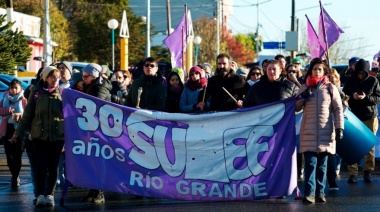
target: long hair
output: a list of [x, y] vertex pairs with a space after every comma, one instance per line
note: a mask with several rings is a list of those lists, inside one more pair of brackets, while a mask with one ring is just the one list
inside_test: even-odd
[[330, 73], [330, 68], [328, 66], [325, 61], [324, 61], [319, 58], [313, 58], [315, 59], [311, 60], [309, 69], [308, 70], [305, 76], [306, 79], [308, 76], [312, 76], [312, 71], [315, 65], [320, 64], [322, 64], [324, 71], [324, 75], [330, 77], [331, 71]]

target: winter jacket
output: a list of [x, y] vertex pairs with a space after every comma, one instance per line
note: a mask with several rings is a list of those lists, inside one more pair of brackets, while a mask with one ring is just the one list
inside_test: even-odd
[[89, 85], [84, 84], [83, 91], [85, 93], [90, 95], [107, 101], [111, 101], [111, 96], [110, 92], [112, 88], [112, 86], [111, 82], [107, 79], [100, 77], [98, 77], [95, 81], [95, 82]]
[[[299, 111], [303, 110], [300, 133], [300, 152], [317, 152], [315, 153], [326, 152], [336, 154], [335, 128], [339, 128], [344, 129], [344, 125], [342, 101], [337, 88], [331, 82], [327, 82], [317, 89], [312, 90], [312, 95], [305, 100], [301, 99], [296, 102], [296, 110]], [[307, 88], [307, 84], [303, 84], [300, 88], [297, 95], [301, 94]]]
[[243, 102], [243, 107], [250, 107], [264, 104], [278, 101], [286, 99], [290, 97], [295, 97], [298, 90], [298, 87], [292, 82], [288, 80], [284, 77], [280, 77], [279, 79], [272, 82], [269, 81], [268, 77], [265, 75], [260, 78], [260, 81], [251, 86]]
[[[377, 106], [380, 102], [380, 89], [378, 80], [374, 76], [370, 76], [368, 72], [364, 72], [366, 73], [366, 77], [362, 80], [358, 78], [356, 73], [348, 80], [343, 89], [344, 93], [349, 96], [348, 104], [353, 114], [355, 114], [361, 121], [365, 121], [377, 117], [378, 113]], [[355, 92], [359, 93], [360, 92], [364, 92], [367, 96], [362, 100], [355, 100], [353, 96]]]
[[138, 90], [141, 86], [142, 90], [140, 100], [139, 107], [143, 109], [161, 111], [165, 111], [165, 105], [167, 94], [167, 87], [163, 84], [163, 80], [162, 75], [157, 72], [157, 76], [147, 76], [144, 74], [138, 79], [133, 81], [128, 94], [127, 99], [126, 105], [130, 107], [136, 107], [137, 103], [138, 95]]
[[[250, 87], [243, 76], [238, 75], [231, 69], [230, 73], [224, 77], [220, 75], [215, 75], [208, 80], [208, 84], [207, 86], [205, 99], [210, 99], [210, 111], [227, 111], [237, 109], [236, 102], [223, 90], [223, 86], [236, 100], [243, 100], [246, 94]], [[199, 101], [202, 101], [203, 95], [203, 90], [199, 96]]]
[[43, 89], [43, 85], [44, 81], [41, 80], [38, 84], [32, 87], [30, 95], [22, 117], [16, 130], [15, 133], [18, 137], [23, 137], [28, 129], [30, 129], [31, 138], [32, 140], [47, 141], [64, 141], [64, 126], [63, 113], [62, 100], [58, 87], [51, 93]]
[[[186, 113], [197, 112], [196, 107], [196, 106], [199, 102], [199, 95], [201, 91], [203, 91], [204, 88], [197, 89], [193, 91], [189, 89], [189, 88], [185, 83], [185, 86], [181, 96], [179, 105], [180, 109], [180, 111]], [[211, 102], [207, 101], [206, 101], [206, 111], [209, 107]], [[203, 95], [202, 98], [203, 100]]]
[[[0, 103], [0, 115], [2, 118], [0, 122], [0, 136], [4, 137], [6, 134], [8, 124], [8, 120], [7, 115], [13, 114], [11, 112], [12, 107], [3, 107], [3, 100], [1, 100]], [[24, 109], [27, 103], [27, 100], [24, 96], [21, 101], [22, 101], [22, 105]], [[3, 98], [5, 98], [4, 96]]]

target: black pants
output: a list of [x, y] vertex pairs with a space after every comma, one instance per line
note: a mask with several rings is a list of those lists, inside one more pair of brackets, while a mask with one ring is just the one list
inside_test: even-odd
[[5, 152], [6, 154], [7, 164], [11, 173], [13, 179], [15, 179], [19, 177], [20, 169], [21, 171], [22, 161], [22, 155], [24, 150], [24, 146], [22, 141], [20, 140], [16, 142], [11, 143], [10, 140], [12, 137], [15, 130], [13, 124], [8, 124], [7, 127], [6, 135], [2, 138], [4, 145]]
[[43, 141], [39, 140], [35, 141], [33, 139], [32, 143], [33, 149], [33, 170], [35, 175], [34, 178], [34, 184], [36, 196], [42, 195], [46, 196], [47, 195], [53, 195], [55, 190], [56, 182], [58, 174], [58, 167], [60, 155], [64, 145], [64, 141]]

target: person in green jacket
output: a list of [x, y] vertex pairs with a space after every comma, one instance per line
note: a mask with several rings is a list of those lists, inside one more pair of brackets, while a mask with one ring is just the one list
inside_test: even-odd
[[22, 117], [11, 140], [12, 142], [16, 142], [25, 136], [25, 132], [29, 129], [33, 147], [34, 155], [34, 162], [32, 163], [34, 172], [34, 179], [33, 183], [37, 200], [35, 206], [42, 206], [46, 205], [51, 206], [55, 205], [54, 198], [54, 194], [58, 172], [58, 165], [60, 156], [64, 143], [64, 127], [63, 110], [61, 94], [59, 88], [60, 72], [56, 67], [50, 66], [46, 66], [41, 73], [41, 80], [32, 89]]

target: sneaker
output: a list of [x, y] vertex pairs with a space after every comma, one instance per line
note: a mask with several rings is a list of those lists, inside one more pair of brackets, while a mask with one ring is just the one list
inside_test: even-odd
[[335, 181], [331, 183], [329, 183], [330, 187], [330, 191], [335, 191], [339, 190], [339, 188], [336, 182]]
[[350, 184], [357, 183], [357, 176], [355, 175], [350, 175], [348, 181], [346, 181]]
[[11, 188], [18, 188], [20, 185], [20, 178], [18, 177], [16, 178], [12, 178], [11, 181]]
[[95, 193], [95, 194], [92, 199], [91, 203], [100, 204], [104, 203], [105, 201], [104, 195], [103, 191], [98, 190], [98, 191], [93, 192]]
[[365, 182], [372, 182], [373, 181], [371, 176], [371, 172], [369, 171], [364, 171], [363, 177]]
[[315, 203], [315, 197], [312, 195], [308, 195], [304, 197], [302, 201], [303, 203], [307, 204], [311, 204]]
[[45, 199], [45, 205], [50, 206], [54, 206], [55, 205], [54, 198], [52, 195], [47, 195]]
[[326, 198], [325, 198], [324, 194], [320, 194], [317, 199], [317, 202], [320, 202], [325, 203], [326, 202]]
[[45, 197], [43, 195], [39, 195], [37, 198], [36, 204], [37, 208], [39, 206], [44, 206], [45, 204]]

